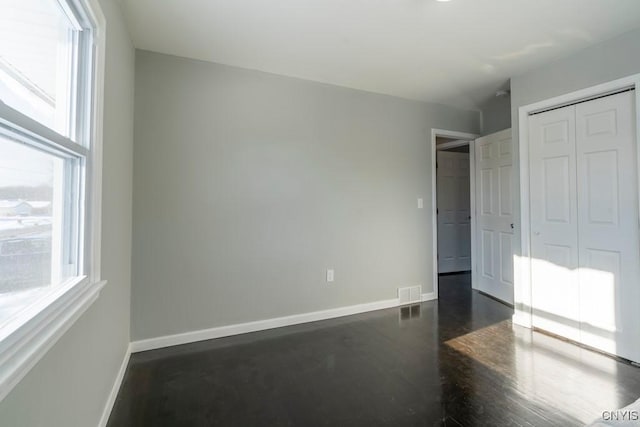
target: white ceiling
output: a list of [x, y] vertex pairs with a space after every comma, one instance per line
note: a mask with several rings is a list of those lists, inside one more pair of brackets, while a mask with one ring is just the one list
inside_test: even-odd
[[464, 108], [476, 108], [506, 84], [509, 77], [520, 74], [531, 68], [640, 26], [640, 0], [453, 0], [446, 2], [431, 0], [123, 0], [124, 6], [133, 40], [137, 48], [253, 69], [412, 99], [439, 102]]

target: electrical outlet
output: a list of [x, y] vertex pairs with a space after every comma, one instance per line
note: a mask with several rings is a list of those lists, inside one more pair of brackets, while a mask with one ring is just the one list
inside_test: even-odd
[[424, 203], [423, 204], [423, 200], [422, 198], [418, 198], [417, 201], [417, 205], [418, 209], [423, 209]]
[[327, 269], [326, 274], [326, 281], [329, 282], [334, 282], [334, 270], [332, 269]]

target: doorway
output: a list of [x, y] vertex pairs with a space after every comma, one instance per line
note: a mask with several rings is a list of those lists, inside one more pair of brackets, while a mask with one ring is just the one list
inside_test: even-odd
[[[469, 141], [460, 141], [463, 145], [457, 145], [458, 141], [440, 137], [436, 139], [437, 197], [438, 251], [438, 274], [447, 274], [467, 272], [471, 272], [471, 232], [470, 225], [471, 221], [470, 198], [470, 164]], [[453, 147], [446, 145], [454, 143]]]
[[439, 275], [444, 274], [468, 274], [473, 271], [474, 236], [474, 226], [471, 213], [475, 210], [475, 196], [474, 151], [471, 146], [477, 135], [458, 132], [433, 129], [432, 134], [432, 180], [433, 234], [433, 252], [434, 290], [437, 298], [440, 284]]

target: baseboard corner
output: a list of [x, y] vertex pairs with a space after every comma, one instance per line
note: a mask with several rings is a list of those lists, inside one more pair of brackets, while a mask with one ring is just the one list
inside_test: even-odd
[[106, 427], [117, 398], [117, 396], [120, 390], [132, 352], [132, 345], [129, 344], [126, 350], [120, 367], [113, 385], [106, 402], [98, 426], [101, 427]]
[[531, 315], [526, 315], [528, 314], [521, 313], [516, 310], [512, 316], [512, 324], [515, 325], [521, 326], [527, 328], [532, 328], [532, 326]]

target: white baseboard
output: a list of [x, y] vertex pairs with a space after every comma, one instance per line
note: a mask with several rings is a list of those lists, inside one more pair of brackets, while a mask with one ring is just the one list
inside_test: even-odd
[[[99, 427], [105, 427], [108, 421], [123, 381], [131, 354], [133, 353], [200, 341], [253, 332], [281, 327], [341, 317], [400, 306], [398, 298], [386, 300], [301, 314], [219, 327], [148, 339], [131, 342], [128, 347], [100, 419]], [[436, 299], [435, 292], [421, 294], [421, 302], [430, 301]]]
[[424, 302], [431, 301], [437, 299], [435, 292], [432, 292], [428, 293], [423, 293], [421, 296], [421, 301]]
[[131, 343], [127, 348], [125, 355], [119, 370], [112, 388], [109, 395], [102, 414], [98, 427], [105, 427], [108, 421], [115, 403], [117, 396], [123, 381], [126, 370], [131, 354]]
[[522, 326], [528, 328], [532, 328], [532, 319], [531, 314], [527, 313], [524, 313], [520, 311], [516, 310], [513, 315], [512, 318], [512, 324]]
[[313, 312], [244, 323], [224, 326], [201, 330], [141, 340], [131, 342], [131, 352], [139, 352], [177, 345], [212, 339], [258, 331], [340, 317], [372, 311], [395, 307], [399, 305], [398, 299], [392, 299]]

